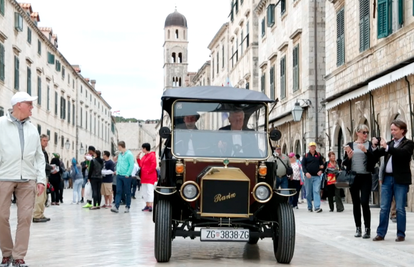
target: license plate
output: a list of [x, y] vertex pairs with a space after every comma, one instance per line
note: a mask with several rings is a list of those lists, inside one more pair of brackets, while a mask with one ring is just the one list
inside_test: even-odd
[[248, 241], [249, 239], [249, 230], [247, 229], [229, 229], [225, 228], [221, 229], [212, 229], [202, 228], [201, 231], [200, 240], [203, 241]]

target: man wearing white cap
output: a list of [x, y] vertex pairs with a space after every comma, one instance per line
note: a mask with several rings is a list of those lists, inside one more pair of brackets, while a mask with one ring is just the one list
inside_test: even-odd
[[316, 142], [309, 142], [309, 152], [305, 154], [302, 160], [302, 166], [303, 172], [306, 176], [305, 181], [305, 185], [307, 196], [308, 211], [313, 212], [312, 205], [312, 198], [314, 202], [315, 211], [318, 213], [322, 212], [322, 208], [320, 208], [320, 192], [321, 176], [324, 166], [322, 158], [319, 152], [316, 151]]
[[[35, 200], [35, 194], [41, 195], [45, 189], [45, 161], [37, 129], [29, 120], [32, 113], [33, 101], [38, 99], [24, 92], [18, 92], [12, 97], [11, 101], [12, 109], [4, 116], [0, 118], [0, 226], [0, 247], [3, 257], [0, 266], [9, 266], [13, 261], [13, 266], [21, 267], [25, 266], [24, 258], [27, 253], [30, 233], [30, 228]], [[11, 235], [9, 220], [10, 214], [11, 196], [14, 190], [17, 200], [17, 227], [15, 241], [14, 245]]]

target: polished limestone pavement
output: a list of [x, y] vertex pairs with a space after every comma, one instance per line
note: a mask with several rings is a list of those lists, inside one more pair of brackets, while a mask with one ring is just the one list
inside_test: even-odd
[[[169, 263], [157, 264], [153, 254], [154, 226], [151, 213], [140, 211], [145, 206], [139, 191], [136, 200], [132, 200], [131, 213], [125, 213], [122, 205], [119, 214], [112, 213], [109, 209], [92, 210], [82, 209], [81, 205], [71, 205], [72, 189], [64, 192], [65, 203], [58, 206], [50, 206], [44, 213], [51, 218], [50, 222], [32, 224], [29, 250], [25, 260], [30, 267], [45, 266], [62, 266], [66, 267], [85, 266], [218, 266], [270, 266], [281, 265], [275, 261], [271, 239], [260, 240], [257, 245], [249, 245], [245, 243], [214, 243], [178, 238], [173, 241], [172, 257]], [[353, 238], [354, 226], [351, 205], [345, 203], [345, 212], [328, 212], [328, 205], [325, 201], [322, 205], [323, 213], [308, 212], [305, 204], [300, 204], [298, 210], [294, 209], [296, 220], [296, 243], [295, 254], [289, 266], [414, 266], [414, 213], [407, 213], [407, 237], [405, 242], [395, 243], [396, 224], [390, 221], [389, 232], [384, 241], [374, 242], [370, 239]], [[374, 237], [379, 218], [379, 208], [372, 208], [372, 237]], [[16, 206], [13, 204], [10, 221], [14, 235], [16, 224]]]

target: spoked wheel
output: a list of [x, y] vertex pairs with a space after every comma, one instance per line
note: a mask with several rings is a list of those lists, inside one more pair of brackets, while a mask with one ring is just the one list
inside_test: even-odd
[[277, 211], [277, 219], [278, 225], [273, 225], [273, 240], [274, 254], [277, 262], [282, 263], [289, 263], [293, 257], [295, 245], [295, 222], [294, 213], [292, 209], [288, 203], [279, 203]]
[[159, 200], [155, 207], [155, 240], [154, 251], [155, 257], [158, 262], [168, 262], [171, 256], [172, 240], [172, 211], [171, 202], [164, 200]]

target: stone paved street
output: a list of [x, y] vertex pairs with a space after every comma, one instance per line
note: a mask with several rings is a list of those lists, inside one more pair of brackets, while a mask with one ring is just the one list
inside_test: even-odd
[[[170, 262], [158, 265], [153, 255], [153, 238], [154, 232], [151, 213], [141, 211], [144, 205], [140, 195], [132, 202], [131, 213], [124, 214], [121, 206], [121, 213], [115, 214], [106, 209], [92, 211], [83, 208], [79, 205], [71, 205], [72, 190], [65, 190], [65, 203], [58, 206], [52, 206], [46, 209], [46, 216], [52, 217], [50, 222], [33, 224], [29, 250], [26, 260], [30, 267], [45, 266], [157, 266], [246, 266], [271, 266], [278, 265], [274, 257], [271, 239], [260, 240], [256, 246], [243, 243], [203, 243], [198, 240], [178, 238], [173, 241], [173, 250]], [[346, 204], [344, 213], [329, 213], [326, 201], [322, 206], [324, 213], [309, 213], [306, 209], [306, 204], [299, 205], [299, 210], [295, 210], [297, 231], [295, 254], [290, 266], [414, 266], [414, 213], [408, 213], [407, 238], [405, 242], [395, 243], [396, 224], [390, 223], [389, 234], [384, 242], [375, 242], [353, 237], [354, 230], [351, 204]], [[372, 208], [372, 227], [377, 227], [379, 208]], [[11, 224], [14, 232], [16, 225], [16, 208], [13, 204], [12, 210]], [[372, 235], [376, 234], [374, 229]]]

